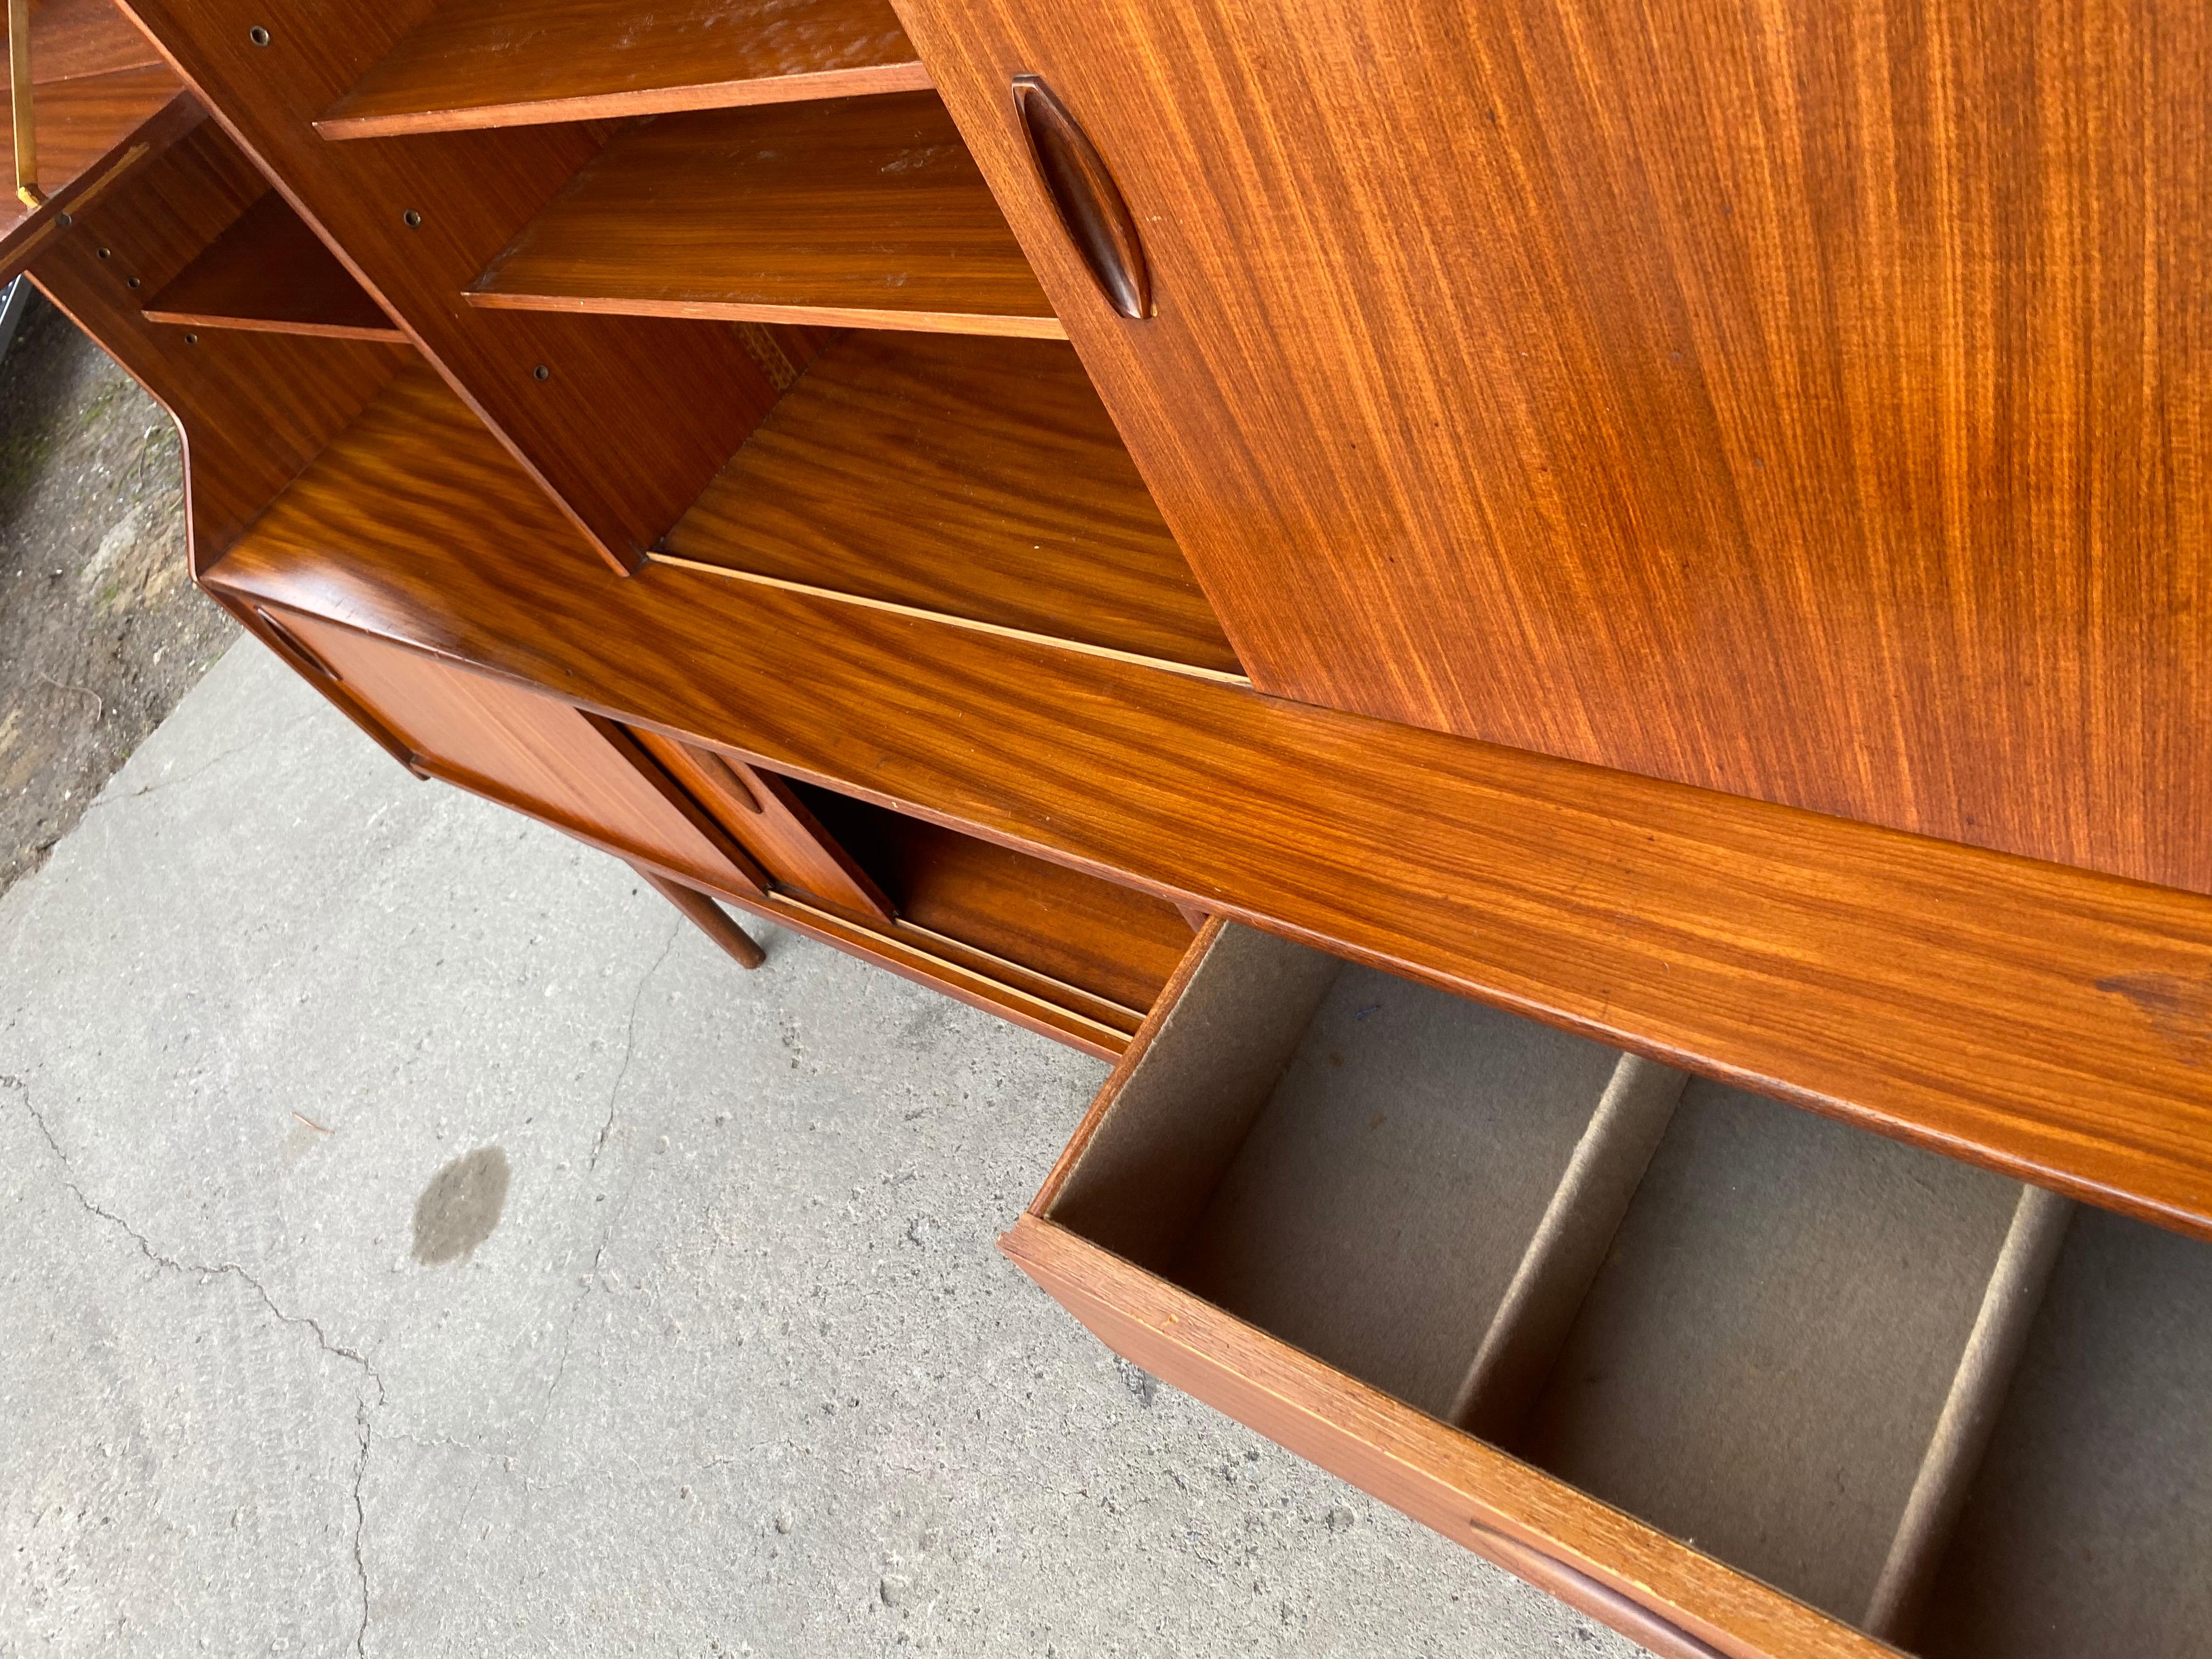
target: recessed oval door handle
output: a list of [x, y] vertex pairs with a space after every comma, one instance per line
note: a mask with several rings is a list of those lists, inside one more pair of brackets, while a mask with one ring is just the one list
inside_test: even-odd
[[1040, 76], [1025, 73], [1012, 77], [1012, 94], [1039, 173], [1065, 228], [1108, 301], [1124, 317], [1141, 319], [1152, 314], [1152, 298], [1145, 256], [1133, 217], [1094, 144]]

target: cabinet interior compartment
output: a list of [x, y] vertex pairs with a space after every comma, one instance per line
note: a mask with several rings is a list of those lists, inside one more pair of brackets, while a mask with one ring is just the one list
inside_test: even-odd
[[314, 125], [324, 137], [334, 140], [641, 115], [661, 112], [913, 89], [930, 84], [888, 0], [674, 0], [655, 7], [647, 28], [623, 0], [444, 0]]
[[1538, 1399], [1503, 1444], [1566, 1480], [1849, 1622], [1876, 1624], [1870, 1613], [2021, 1201], [2022, 1188], [2002, 1177], [1703, 1079], [1689, 1085]]
[[148, 320], [187, 327], [228, 329], [400, 344], [407, 338], [279, 192], [270, 188], [240, 213], [143, 306]]
[[2212, 1653], [2212, 1246], [2102, 1211], [2082, 1208], [2072, 1224], [1950, 1548], [1937, 1572], [1917, 1648], [1932, 1659], [2057, 1659], [2104, 1653], [2176, 1659]]
[[1224, 678], [1241, 677], [1238, 658], [1070, 346], [1060, 342], [933, 336], [855, 329], [803, 338], [811, 355], [790, 365], [779, 401], [659, 544], [661, 562]]
[[926, 91], [647, 116], [614, 136], [483, 269], [465, 296], [477, 307], [814, 324], [1065, 339], [1061, 326], [966, 146], [935, 92]]
[[[2014, 1645], [1955, 1638], [1975, 1598], [2020, 1612], [2008, 1583], [2038, 1547], [2063, 1551], [2074, 1489], [2100, 1475], [2148, 1497], [2109, 1499], [2110, 1554], [2051, 1565], [2046, 1581], [2134, 1571], [2118, 1539], [2154, 1523], [2165, 1529], [2146, 1588], [2183, 1583], [2212, 1534], [2212, 1443], [2186, 1413], [2212, 1371], [2212, 1261], [2203, 1247], [2098, 1216], [2069, 1243], [2074, 1205], [2008, 1179], [1234, 924], [1224, 927], [1121, 1074], [1040, 1206], [1044, 1218], [1754, 1577], [1895, 1645], [1980, 1656]], [[2120, 1452], [2085, 1454], [2064, 1413], [2101, 1397], [2116, 1403], [2100, 1420], [2166, 1474], [2131, 1483]], [[2096, 1304], [2090, 1291], [2121, 1276], [2096, 1253], [2112, 1232], [2129, 1239], [2141, 1294]], [[2063, 1376], [2121, 1346], [2145, 1356], [2101, 1395]]]
[[1174, 905], [1151, 894], [823, 788], [788, 780], [795, 796], [887, 897], [896, 915], [895, 932], [987, 973], [1002, 963], [1079, 992], [1127, 1013], [1128, 1031], [1151, 1006], [1192, 943], [1192, 926]]

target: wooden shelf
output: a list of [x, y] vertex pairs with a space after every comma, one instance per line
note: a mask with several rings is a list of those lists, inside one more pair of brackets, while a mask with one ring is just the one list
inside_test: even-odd
[[404, 344], [405, 336], [276, 191], [262, 196], [143, 307], [148, 319], [161, 323]]
[[[161, 66], [163, 60], [150, 40], [121, 12], [112, 0], [46, 0], [33, 9], [31, 19], [33, 84], [40, 94], [52, 83], [108, 74], [119, 70]], [[12, 88], [12, 62], [7, 54], [0, 54], [0, 88]], [[40, 136], [42, 142], [48, 137], [42, 121]]]
[[1070, 347], [1059, 343], [935, 337], [855, 331], [837, 338], [811, 365], [662, 544], [664, 560], [1231, 677], [1242, 674], [1237, 659]]
[[349, 139], [609, 118], [927, 88], [930, 82], [887, 0], [686, 0], [654, 8], [647, 27], [622, 0], [447, 0], [376, 65], [314, 125], [326, 139]]
[[484, 270], [466, 297], [475, 305], [496, 308], [828, 325], [1064, 339], [1064, 331], [942, 104], [933, 93], [909, 94], [658, 117], [612, 140]]
[[488, 526], [513, 550], [525, 549], [568, 573], [604, 569], [574, 526], [430, 366], [418, 360], [402, 369], [257, 518], [245, 539], [280, 558], [314, 558], [343, 549], [352, 555], [392, 556], [445, 549], [459, 533], [484, 534]]

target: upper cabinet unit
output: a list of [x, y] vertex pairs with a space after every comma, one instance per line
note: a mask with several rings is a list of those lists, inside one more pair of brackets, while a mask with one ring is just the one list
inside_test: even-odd
[[[2212, 11], [2166, 0], [2093, 0], [2072, 8], [1914, 0], [1746, 9], [1690, 0], [1233, 0], [1200, 7], [1158, 0], [899, 0], [905, 25], [1256, 685], [1267, 691], [1501, 743], [2198, 890], [2212, 890], [2212, 434], [2204, 184], [2212, 173]], [[1134, 264], [1149, 290], [1135, 317], [1114, 295]]]

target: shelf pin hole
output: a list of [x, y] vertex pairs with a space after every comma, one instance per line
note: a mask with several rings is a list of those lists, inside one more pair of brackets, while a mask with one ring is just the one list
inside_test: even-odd
[[264, 27], [257, 25], [248, 29], [249, 40], [257, 47], [267, 47], [271, 40], [270, 32]]

